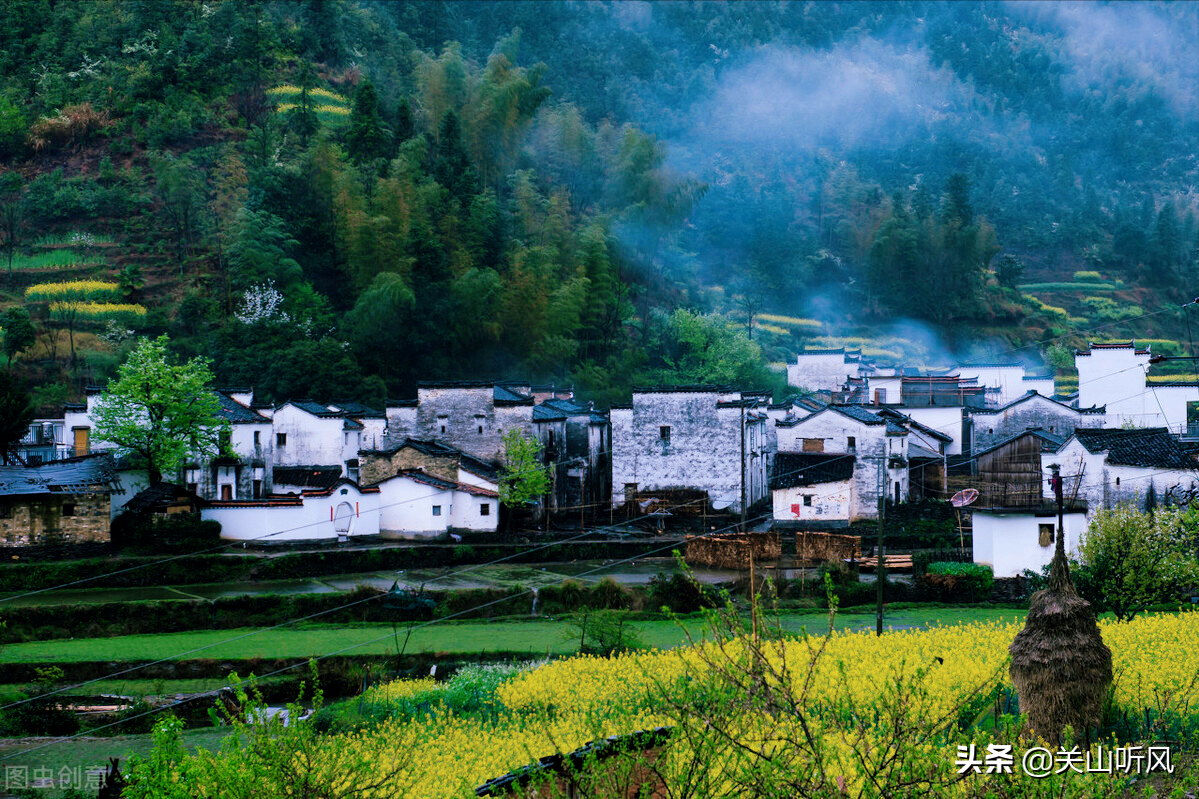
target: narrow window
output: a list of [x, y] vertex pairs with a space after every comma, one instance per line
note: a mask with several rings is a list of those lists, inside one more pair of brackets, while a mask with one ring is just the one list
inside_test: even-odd
[[233, 499], [233, 487], [229, 484], [221, 484], [221, 500], [225, 501], [229, 501]]
[[440, 425], [440, 432], [444, 434], [445, 433], [447, 428], [445, 424], [441, 424], [443, 425]]
[[847, 437], [847, 448], [848, 452], [852, 453], [856, 452], [856, 437], [852, 436]]
[[1119, 487], [1121, 478], [1120, 477], [1116, 477], [1115, 484], [1117, 487], [1118, 485]]
[[66, 503], [62, 505], [61, 515], [64, 517], [72, 517], [76, 515], [76, 504]]
[[255, 431], [253, 434], [253, 442], [255, 447], [258, 448], [261, 444], [261, 435], [260, 431]]
[[276, 444], [278, 447], [282, 447], [286, 446], [287, 434], [282, 432], [277, 433], [276, 440]]
[[660, 440], [665, 442], [669, 442], [671, 437], [671, 426], [660, 426], [659, 430], [660, 432]]
[[482, 503], [480, 507], [480, 516], [490, 516], [490, 503]]
[[262, 480], [254, 479], [252, 486], [252, 495], [254, 499], [260, 499], [262, 496]]
[[803, 503], [805, 507], [811, 507], [812, 505], [813, 495], [803, 495]]
[[442, 506], [438, 505], [432, 505], [432, 515], [436, 517], [441, 516]]

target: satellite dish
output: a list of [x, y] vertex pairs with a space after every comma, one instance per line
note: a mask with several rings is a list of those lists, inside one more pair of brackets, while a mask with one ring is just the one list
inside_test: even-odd
[[951, 505], [957, 508], [965, 507], [971, 504], [977, 500], [980, 494], [979, 490], [972, 488], [966, 488], [954, 494], [950, 501]]

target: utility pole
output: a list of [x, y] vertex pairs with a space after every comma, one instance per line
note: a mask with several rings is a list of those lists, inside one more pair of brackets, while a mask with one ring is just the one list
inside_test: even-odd
[[745, 402], [743, 397], [740, 401], [740, 479], [741, 522], [740, 526], [741, 532], [746, 532], [747, 510], [746, 471], [745, 457], [746, 453], [745, 430]]
[[886, 495], [886, 486], [885, 454], [879, 457], [878, 466], [878, 514], [877, 537], [876, 596], [876, 635], [881, 636], [883, 632], [883, 621], [884, 585], [886, 573], [885, 566], [884, 537], [884, 519]]

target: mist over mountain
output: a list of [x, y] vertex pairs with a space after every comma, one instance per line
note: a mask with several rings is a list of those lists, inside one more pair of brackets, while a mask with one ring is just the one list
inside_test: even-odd
[[[182, 352], [216, 352], [221, 380], [265, 384], [268, 397], [303, 390], [302, 363], [329, 364], [312, 393], [409, 394], [418, 379], [487, 375], [572, 380], [602, 399], [620, 398], [635, 381], [776, 382], [764, 368], [804, 347], [862, 343], [890, 353], [906, 347], [924, 358], [1011, 357], [1065, 364], [1053, 351], [1099, 337], [1157, 339], [1159, 351], [1189, 351], [1187, 302], [1198, 293], [1199, 5], [1183, 3], [370, 2], [31, 4], [7, 7], [0, 21], [0, 147], [23, 228], [5, 238], [13, 252], [33, 258], [32, 228], [105, 232], [122, 245], [95, 275], [141, 269], [144, 285], [128, 295], [152, 309], [136, 332], [168, 332]], [[53, 315], [43, 312], [46, 343], [28, 365], [77, 385], [102, 378], [122, 349], [83, 337], [98, 353], [64, 367], [49, 340]], [[7, 302], [16, 306], [35, 273], [15, 272]], [[248, 294], [271, 313], [247, 314]]]

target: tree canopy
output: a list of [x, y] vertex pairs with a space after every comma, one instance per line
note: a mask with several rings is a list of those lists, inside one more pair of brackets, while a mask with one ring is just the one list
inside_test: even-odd
[[117, 378], [109, 383], [95, 409], [95, 439], [116, 445], [121, 452], [139, 457], [144, 462], [152, 481], [161, 481], [163, 474], [179, 467], [188, 455], [211, 455], [217, 452], [222, 423], [218, 416], [219, 399], [208, 387], [212, 376], [207, 359], [197, 357], [183, 363], [177, 362], [168, 352], [169, 338], [162, 336], [154, 340], [142, 339], [119, 368]]

